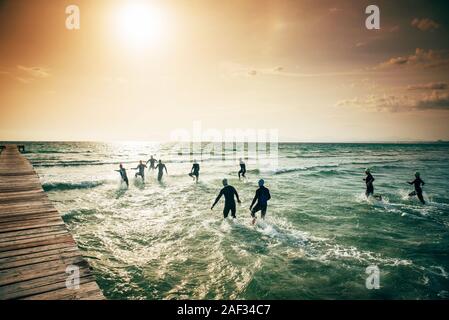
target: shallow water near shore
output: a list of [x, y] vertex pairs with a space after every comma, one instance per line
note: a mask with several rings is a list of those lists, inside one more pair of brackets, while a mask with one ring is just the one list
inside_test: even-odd
[[[201, 162], [200, 181], [196, 185], [187, 174], [191, 167], [192, 156], [172, 156], [169, 145], [146, 143], [35, 143], [26, 143], [28, 157], [34, 165], [49, 196], [61, 214], [91, 266], [106, 297], [114, 299], [449, 299], [449, 144], [280, 144], [276, 167], [265, 167], [248, 161], [247, 181], [238, 181], [238, 159], [196, 155]], [[139, 160], [147, 160], [152, 153], [165, 160], [169, 173], [160, 184], [154, 172], [147, 172], [145, 184], [129, 169], [130, 187], [125, 189], [116, 171], [120, 162], [127, 168], [136, 167]], [[210, 207], [220, 189], [224, 177], [238, 190], [243, 203], [238, 207], [236, 221], [222, 219], [222, 202], [211, 212]], [[266, 219], [252, 226], [248, 209], [259, 179], [263, 177], [272, 195]], [[405, 182], [412, 180], [415, 170], [421, 171], [427, 204], [423, 205], [407, 195], [413, 189]], [[375, 191], [383, 196], [383, 201], [367, 200], [364, 196], [363, 170], [369, 166], [375, 178]], [[376, 265], [380, 270], [380, 290], [368, 290], [365, 285], [366, 267]]]

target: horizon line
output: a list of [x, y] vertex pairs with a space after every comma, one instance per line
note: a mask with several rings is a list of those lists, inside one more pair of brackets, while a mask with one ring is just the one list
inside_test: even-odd
[[337, 141], [319, 140], [315, 141], [311, 140], [307, 141], [296, 140], [287, 140], [274, 142], [270, 141], [222, 141], [218, 142], [210, 141], [162, 141], [140, 140], [0, 140], [0, 143], [6, 143], [10, 144], [17, 143], [65, 143], [71, 142], [92, 143], [152, 143], [156, 144], [167, 143], [246, 143], [271, 143], [286, 144], [291, 143], [314, 144], [349, 144], [353, 143], [368, 144], [397, 143], [449, 143], [449, 139], [423, 140], [407, 140], [345, 140]]

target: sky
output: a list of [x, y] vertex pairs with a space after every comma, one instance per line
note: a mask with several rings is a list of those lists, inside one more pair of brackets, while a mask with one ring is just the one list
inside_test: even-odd
[[[194, 123], [200, 123], [202, 128], [223, 131], [230, 129], [277, 130], [281, 141], [329, 142], [374, 141], [410, 141], [449, 140], [449, 5], [448, 1], [278, 0], [188, 0], [141, 1], [135, 0], [10, 0], [0, 0], [0, 140], [65, 140], [95, 141], [128, 140], [165, 141], [178, 129], [192, 130]], [[380, 30], [367, 30], [365, 8], [373, 3], [380, 8]], [[80, 29], [66, 29], [66, 8], [76, 4], [80, 11]]]

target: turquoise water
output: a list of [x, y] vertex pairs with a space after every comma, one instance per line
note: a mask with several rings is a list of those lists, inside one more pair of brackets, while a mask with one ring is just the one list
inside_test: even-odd
[[[226, 160], [216, 155], [173, 155], [169, 145], [138, 143], [27, 143], [27, 156], [35, 166], [50, 198], [59, 210], [91, 265], [106, 297], [112, 299], [427, 299], [449, 299], [449, 144], [280, 144], [277, 163], [271, 167], [260, 166], [248, 157], [248, 181], [238, 181], [238, 160], [231, 149], [225, 151]], [[166, 160], [169, 173], [160, 184], [151, 173], [143, 185], [129, 170], [130, 186], [128, 190], [121, 186], [118, 173], [114, 172], [120, 161], [128, 168], [135, 167], [140, 159], [147, 160], [151, 153]], [[222, 219], [222, 202], [211, 212], [210, 206], [221, 187], [221, 181], [225, 176], [238, 191], [244, 203], [238, 208], [236, 221]], [[272, 195], [266, 221], [252, 226], [248, 208], [260, 177], [264, 178]], [[416, 199], [406, 196], [413, 189], [405, 182], [412, 180], [414, 170], [419, 170], [426, 185], [424, 189], [428, 205], [421, 205]], [[374, 174], [376, 192], [383, 195], [384, 201], [371, 201], [364, 198], [363, 170], [369, 166]], [[380, 290], [367, 290], [365, 268], [375, 264], [380, 270]], [[202, 158], [200, 182], [196, 185], [188, 175], [192, 157]]]

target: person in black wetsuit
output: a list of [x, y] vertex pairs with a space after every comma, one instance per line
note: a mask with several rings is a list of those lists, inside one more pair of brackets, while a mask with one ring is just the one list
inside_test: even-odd
[[150, 163], [149, 170], [150, 171], [151, 169], [151, 171], [155, 169], [155, 163], [158, 161], [152, 157], [154, 156], [152, 154], [150, 158], [146, 163], [146, 164]]
[[139, 176], [143, 177], [142, 178], [142, 180], [145, 184], [145, 177], [144, 179], [145, 172], [145, 168], [147, 168], [147, 167], [144, 163], [143, 165], [143, 161], [140, 161], [139, 164], [134, 170], [138, 170], [138, 172], [136, 172], [135, 177], [136, 179]]
[[420, 174], [421, 173], [417, 172], [415, 174], [415, 180], [411, 182], [407, 182], [409, 183], [407, 184], [414, 185], [415, 191], [411, 192], [409, 195], [410, 197], [415, 196], [417, 196], [421, 203], [424, 204], [426, 203], [423, 197], [423, 193], [422, 186], [426, 185], [425, 184], [425, 182], [420, 178]]
[[211, 208], [211, 210], [213, 209], [223, 195], [224, 195], [225, 199], [225, 204], [223, 212], [224, 218], [228, 218], [229, 211], [231, 211], [231, 216], [236, 219], [236, 204], [234, 199], [234, 195], [237, 199], [237, 203], [241, 203], [238, 194], [236, 190], [233, 186], [228, 185], [228, 183], [227, 179], [223, 179], [222, 183], [223, 183], [224, 188], [222, 189], [221, 190]]
[[163, 172], [165, 168], [165, 171], [168, 175], [168, 173], [165, 163], [164, 165], [160, 159], [155, 169], [158, 169], [158, 181], [161, 181], [163, 176]]
[[[271, 198], [271, 196], [268, 188], [264, 187], [264, 180], [260, 179], [258, 183], [259, 187], [259, 189], [257, 189], [254, 197], [250, 207], [251, 215], [253, 218], [252, 224], [256, 223], [256, 218], [255, 214], [259, 211], [261, 211], [261, 218], [264, 219], [266, 214], [267, 208], [267, 203]], [[256, 202], [257, 200], [257, 204], [254, 206]]]
[[366, 185], [366, 197], [373, 196], [374, 196], [374, 188], [373, 183], [375, 180], [373, 176], [372, 176], [369, 168], [368, 168], [365, 170], [366, 178], [362, 179], [365, 181]]
[[120, 173], [122, 180], [123, 181], [126, 183], [127, 187], [129, 187], [129, 181], [127, 175], [126, 169], [124, 168], [122, 164], [119, 165], [119, 170], [115, 170], [115, 171]]
[[238, 173], [239, 179], [240, 181], [241, 177], [246, 178], [245, 176], [246, 172], [246, 165], [244, 161], [243, 161], [241, 157], [239, 160], [240, 164], [240, 171]]
[[198, 161], [194, 160], [191, 171], [189, 174], [189, 176], [193, 178], [195, 180], [196, 178], [196, 183], [198, 183], [199, 176], [200, 166], [197, 162]]

